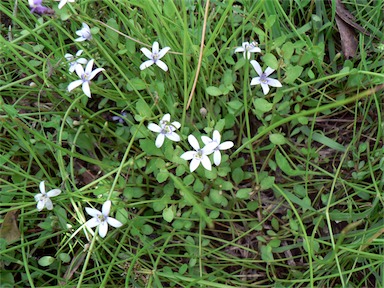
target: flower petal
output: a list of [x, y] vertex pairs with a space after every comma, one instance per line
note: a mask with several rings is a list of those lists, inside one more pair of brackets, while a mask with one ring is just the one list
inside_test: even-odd
[[190, 144], [196, 151], [200, 149], [200, 146], [195, 136], [191, 134], [191, 135], [188, 136], [188, 141]]
[[219, 144], [221, 140], [221, 135], [219, 131], [218, 130], [214, 130], [213, 135], [213, 141]]
[[239, 52], [243, 52], [246, 50], [242, 47], [237, 47], [234, 52], [236, 53]]
[[169, 47], [165, 47], [159, 51], [158, 55], [158, 59], [162, 58], [171, 48]]
[[185, 152], [179, 157], [185, 160], [190, 160], [194, 158], [194, 155], [197, 153], [194, 151], [189, 151]]
[[85, 73], [90, 74], [91, 74], [94, 62], [94, 59], [91, 59], [87, 64], [85, 69]]
[[142, 52], [147, 58], [151, 59], [153, 58], [152, 56], [152, 52], [148, 49], [144, 47], [140, 49]]
[[258, 75], [261, 76], [263, 73], [262, 69], [260, 65], [257, 61], [253, 60], [250, 61], [251, 64], [254, 68]]
[[89, 80], [91, 80], [100, 72], [106, 70], [103, 68], [98, 68], [94, 70], [90, 73]]
[[72, 82], [68, 85], [67, 89], [69, 92], [81, 85], [83, 82], [83, 80], [76, 80]]
[[140, 65], [140, 70], [143, 70], [149, 67], [155, 63], [153, 60], [148, 60], [144, 62]]
[[148, 125], [148, 129], [152, 131], [153, 132], [160, 133], [163, 129], [158, 125], [154, 123], [149, 123]]
[[209, 156], [203, 155], [200, 162], [201, 162], [204, 168], [210, 171], [211, 171], [212, 167], [211, 168], [211, 163], [208, 157]]
[[99, 225], [100, 223], [97, 218], [92, 218], [88, 220], [85, 224], [87, 227], [92, 228], [93, 228]]
[[87, 207], [85, 207], [85, 209], [87, 213], [88, 214], [93, 217], [97, 218], [100, 214], [101, 216], [101, 212], [98, 210], [93, 208]]
[[164, 114], [161, 120], [161, 122], [170, 122], [170, 115], [171, 114], [167, 113], [165, 114]]
[[61, 9], [67, 2], [67, 0], [61, 0], [58, 6], [58, 9]]
[[40, 192], [43, 194], [47, 193], [46, 192], [45, 187], [45, 183], [44, 182], [46, 181], [41, 181], [39, 185]]
[[46, 201], [45, 206], [48, 210], [52, 210], [53, 208], [53, 204], [51, 200], [52, 199], [46, 198]]
[[43, 194], [39, 193], [40, 194], [36, 194], [34, 197], [35, 201], [37, 202], [41, 200], [43, 196]]
[[249, 52], [256, 53], [260, 53], [261, 51], [262, 50], [258, 47], [254, 47], [250, 49]]
[[268, 84], [269, 86], [276, 87], [282, 87], [282, 85], [278, 80], [270, 78], [267, 78]]
[[226, 141], [222, 143], [218, 146], [219, 151], [220, 150], [226, 150], [232, 148], [234, 145], [235, 144], [231, 141]]
[[194, 158], [193, 158], [191, 162], [190, 163], [190, 172], [191, 172], [195, 171], [198, 167], [200, 163], [200, 160], [198, 160]]
[[155, 146], [158, 148], [159, 148], [163, 145], [165, 137], [164, 134], [160, 133], [157, 137], [155, 142]]
[[252, 79], [250, 84], [251, 86], [261, 84], [260, 77], [255, 77], [253, 78]]
[[67, 61], [72, 61], [74, 58], [72, 54], [66, 53], [64, 56]]
[[104, 216], [105, 217], [109, 215], [111, 206], [111, 202], [112, 201], [108, 200], [103, 204], [102, 209], [102, 213]]
[[85, 81], [84, 83], [83, 81], [82, 88], [82, 89], [84, 93], [87, 97], [91, 98], [91, 93], [89, 83], [89, 81]]
[[204, 135], [202, 136], [201, 137], [202, 142], [206, 145], [212, 142], [213, 142], [213, 140], [207, 136]]
[[180, 136], [174, 132], [170, 133], [168, 133], [167, 132], [166, 137], [171, 140], [176, 142], [180, 141]]
[[107, 220], [108, 224], [116, 228], [118, 228], [122, 226], [124, 224], [122, 223], [116, 219], [111, 217], [108, 217]]
[[[81, 36], [81, 37], [76, 38], [74, 41], [77, 42], [82, 42], [86, 40], [86, 38], [85, 38]], [[79, 35], [77, 31], [76, 34], [78, 34]]]
[[155, 63], [158, 67], [160, 67], [163, 71], [167, 72], [165, 71], [168, 71], [168, 66], [162, 61], [158, 59]]
[[147, 128], [153, 132], [160, 133], [162, 130], [162, 128], [156, 124], [154, 123], [149, 123], [147, 127]]
[[106, 235], [108, 231], [108, 225], [106, 221], [102, 221], [99, 226], [99, 233], [100, 237], [104, 238]]
[[216, 166], [219, 166], [221, 162], [221, 155], [220, 150], [216, 150], [213, 155], [214, 162]]
[[50, 190], [48, 193], [47, 191], [47, 196], [50, 197], [54, 197], [60, 194], [61, 192], [61, 190], [59, 189], [54, 189]]
[[261, 83], [261, 85], [264, 95], [267, 95], [268, 94], [270, 89], [268, 85], [269, 84]]
[[274, 72], [276, 70], [269, 67], [268, 66], [264, 73], [267, 77], [268, 76]]
[[37, 206], [36, 206], [38, 210], [39, 211], [43, 210], [45, 206], [45, 201], [44, 200], [40, 200], [39, 202], [38, 200]]
[[155, 41], [152, 46], [152, 53], [154, 54], [158, 54], [159, 50], [159, 43], [156, 41]]
[[175, 121], [170, 124], [175, 128], [178, 129], [182, 126], [181, 125], [179, 122]]

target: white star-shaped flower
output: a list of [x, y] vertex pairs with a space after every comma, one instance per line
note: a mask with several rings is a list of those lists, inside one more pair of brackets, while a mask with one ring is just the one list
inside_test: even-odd
[[81, 29], [75, 32], [79, 36], [81, 36], [74, 40], [80, 42], [93, 39], [92, 38], [92, 36], [90, 28], [86, 23], [82, 23], [82, 29]]
[[81, 64], [83, 65], [87, 64], [88, 61], [84, 58], [77, 58], [82, 54], [83, 50], [79, 50], [76, 54], [76, 57], [71, 54], [68, 53], [64, 55], [67, 61], [70, 61], [69, 73], [73, 73], [75, 70], [77, 65]]
[[250, 85], [256, 85], [260, 84], [262, 88], [264, 95], [267, 95], [270, 89], [269, 86], [276, 87], [282, 87], [282, 85], [278, 80], [271, 78], [267, 77], [272, 74], [275, 70], [269, 67], [268, 66], [264, 73], [260, 65], [257, 61], [253, 60], [250, 61], [250, 62], [256, 71], [259, 76], [260, 77], [254, 77], [251, 81]]
[[109, 216], [111, 205], [111, 201], [109, 200], [102, 205], [102, 211], [100, 211], [96, 209], [87, 207], [85, 209], [88, 214], [94, 218], [89, 219], [86, 223], [85, 223], [87, 227], [92, 228], [99, 226], [99, 230], [98, 230], [100, 237], [104, 238], [106, 235], [108, 231], [108, 224], [116, 228], [120, 228], [123, 224], [119, 221], [114, 218], [110, 217]]
[[156, 40], [153, 44], [152, 48], [152, 52], [148, 49], [144, 47], [145, 48], [141, 48], [141, 50], [146, 57], [150, 59], [144, 62], [140, 65], [140, 69], [143, 70], [149, 67], [154, 64], [155, 64], [163, 70], [168, 72], [168, 68], [167, 66], [164, 62], [160, 60], [170, 49], [170, 47], [166, 47], [162, 49], [159, 52], [159, 44]]
[[149, 123], [148, 128], [150, 130], [159, 134], [156, 139], [155, 144], [157, 148], [159, 148], [163, 145], [165, 137], [175, 142], [180, 141], [180, 136], [174, 132], [182, 126], [179, 122], [175, 121], [171, 123], [170, 120], [170, 114], [166, 113], [162, 118], [159, 123], [159, 125], [153, 123]]
[[260, 53], [261, 51], [261, 49], [257, 46], [258, 44], [257, 42], [253, 42], [251, 43], [247, 42], [243, 42], [241, 47], [236, 48], [234, 52], [236, 53], [239, 52], [243, 52], [243, 54], [244, 58], [249, 59], [250, 59], [251, 55], [251, 53]]
[[69, 2], [73, 2], [72, 3], [76, 1], [74, 0], [54, 0], [56, 1], [60, 1], [60, 2], [58, 6], [59, 10], [60, 9], [66, 4]]
[[192, 172], [197, 169], [200, 164], [201, 163], [205, 169], [206, 169], [210, 171], [211, 169], [211, 163], [209, 157], [208, 159], [208, 155], [212, 154], [217, 145], [216, 143], [211, 143], [207, 145], [200, 149], [200, 146], [195, 136], [191, 135], [188, 136], [188, 141], [190, 144], [195, 150], [196, 151], [188, 151], [182, 154], [180, 157], [185, 160], [191, 160], [190, 165], [190, 171]]
[[68, 90], [69, 92], [81, 85], [82, 85], [82, 89], [84, 93], [87, 97], [91, 98], [90, 84], [90, 80], [91, 80], [100, 72], [104, 70], [103, 68], [98, 68], [92, 71], [93, 66], [94, 62], [94, 59], [91, 59], [87, 64], [84, 72], [84, 69], [82, 65], [78, 65], [74, 68], [77, 74], [81, 79], [80, 80], [76, 80], [72, 82], [68, 85]]
[[42, 180], [39, 185], [40, 191], [41, 193], [38, 194], [34, 197], [37, 202], [37, 209], [40, 211], [44, 209], [45, 206], [48, 210], [52, 210], [53, 208], [53, 204], [50, 198], [58, 195], [62, 192], [61, 191], [60, 189], [53, 189], [46, 193], [44, 180], [43, 182]]
[[202, 136], [201, 138], [204, 144], [207, 145], [213, 143], [217, 145], [215, 149], [214, 150], [213, 156], [214, 162], [216, 166], [220, 165], [221, 161], [221, 154], [220, 150], [226, 150], [232, 148], [235, 144], [231, 141], [226, 141], [220, 144], [221, 138], [220, 132], [216, 130], [213, 133], [213, 139], [212, 139], [207, 136]]

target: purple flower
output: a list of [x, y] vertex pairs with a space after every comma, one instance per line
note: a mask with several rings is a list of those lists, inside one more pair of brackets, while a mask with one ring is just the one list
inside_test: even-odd
[[47, 14], [54, 14], [54, 10], [53, 10], [50, 8], [46, 7], [42, 5], [42, 0], [28, 0], [31, 11], [31, 13], [36, 13], [40, 15]]

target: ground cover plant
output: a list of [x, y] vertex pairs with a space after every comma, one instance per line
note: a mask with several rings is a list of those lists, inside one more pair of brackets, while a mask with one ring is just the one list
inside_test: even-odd
[[384, 153], [383, 122], [384, 58], [383, 1], [297, 1], [291, 0], [227, 1], [113, 0], [97, 1], [11, 1], [0, 1], [0, 208], [0, 277], [2, 287], [378, 287], [384, 284]]

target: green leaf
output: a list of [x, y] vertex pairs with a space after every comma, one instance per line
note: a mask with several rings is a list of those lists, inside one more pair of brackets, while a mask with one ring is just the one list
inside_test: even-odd
[[282, 134], [279, 133], [269, 134], [269, 139], [271, 142], [272, 143], [276, 145], [282, 145], [286, 143], [286, 139], [285, 138]]
[[274, 258], [272, 252], [272, 247], [268, 245], [267, 246], [263, 245], [260, 247], [260, 251], [262, 260], [267, 261], [265, 262], [270, 262], [274, 261]]
[[51, 265], [55, 260], [55, 258], [50, 256], [44, 256], [42, 257], [38, 260], [38, 264], [41, 266], [45, 267]]
[[267, 177], [261, 180], [260, 185], [262, 190], [270, 189], [273, 185], [275, 181], [275, 177], [271, 176], [267, 176]]
[[270, 53], [266, 53], [262, 58], [262, 59], [265, 64], [271, 68], [276, 70], [278, 67], [278, 61], [276, 57], [272, 54]]
[[165, 182], [168, 178], [169, 174], [167, 170], [165, 169], [161, 169], [159, 173], [157, 174], [156, 179], [159, 183], [161, 183]]
[[[105, 33], [106, 37], [104, 38], [106, 39], [110, 42], [113, 47], [116, 47], [118, 43], [118, 40], [119, 34], [113, 30], [109, 28], [108, 27]], [[118, 25], [115, 19], [110, 19], [107, 21], [107, 25], [114, 29], [118, 31], [120, 30]]]
[[171, 207], [168, 207], [164, 209], [162, 214], [163, 218], [163, 219], [169, 223], [173, 221], [175, 214], [173, 210], [173, 209], [172, 205]]
[[346, 150], [346, 148], [342, 145], [326, 136], [316, 132], [312, 132], [312, 134], [310, 130], [307, 126], [303, 126], [302, 125], [301, 130], [305, 135], [309, 137], [311, 136], [313, 140], [318, 142], [328, 147], [341, 152], [345, 152]]
[[284, 78], [284, 82], [288, 84], [292, 84], [302, 73], [303, 71], [303, 67], [301, 66], [295, 65], [297, 66], [289, 66], [286, 70], [286, 74], [285, 72], [286, 78]]
[[128, 84], [127, 82], [127, 90], [129, 91], [138, 90], [138, 91], [146, 89], [147, 85], [142, 79], [138, 78], [132, 78]]
[[223, 91], [222, 93], [221, 89], [218, 88], [213, 86], [210, 86], [206, 88], [206, 93], [209, 95], [214, 96], [218, 96], [223, 95]]
[[250, 188], [242, 188], [237, 191], [236, 196], [237, 198], [245, 200], [245, 199], [249, 199], [252, 192], [252, 189]]
[[65, 263], [69, 263], [71, 260], [71, 258], [69, 254], [65, 253], [61, 253], [58, 255], [60, 260]]
[[207, 223], [208, 227], [213, 228], [213, 224], [212, 219], [209, 218], [204, 207], [203, 207], [201, 203], [197, 202], [197, 201], [193, 193], [189, 188], [185, 186], [181, 180], [177, 177], [170, 173], [170, 177], [173, 181], [175, 185], [175, 187], [179, 189], [184, 199], [189, 205], [193, 206], [195, 211], [199, 214], [202, 219]]
[[274, 24], [276, 22], [277, 16], [278, 15], [269, 15], [267, 18], [267, 19], [264, 24], [264, 25], [266, 29], [270, 29]]
[[161, 149], [156, 147], [155, 144], [155, 140], [144, 139], [140, 139], [140, 142], [139, 140], [141, 150], [147, 154], [147, 155], [160, 156], [160, 157], [163, 156], [162, 150]]
[[304, 172], [293, 169], [290, 165], [287, 159], [283, 156], [279, 150], [277, 150], [275, 154], [275, 157], [276, 163], [281, 170], [287, 175], [289, 176], [293, 176], [302, 175]]
[[287, 61], [289, 61], [291, 58], [293, 54], [294, 50], [294, 46], [292, 42], [288, 42], [284, 43], [281, 50], [282, 50], [283, 58]]
[[143, 224], [141, 231], [142, 231], [144, 235], [151, 235], [154, 231], [153, 227], [147, 224], [145, 224], [144, 226]]
[[235, 168], [232, 172], [232, 178], [236, 184], [237, 184], [241, 183], [244, 179], [245, 175], [243, 170], [239, 167]]
[[253, 101], [255, 109], [259, 110], [265, 113], [271, 111], [273, 107], [273, 104], [268, 102], [266, 99], [262, 98], [257, 98]]

